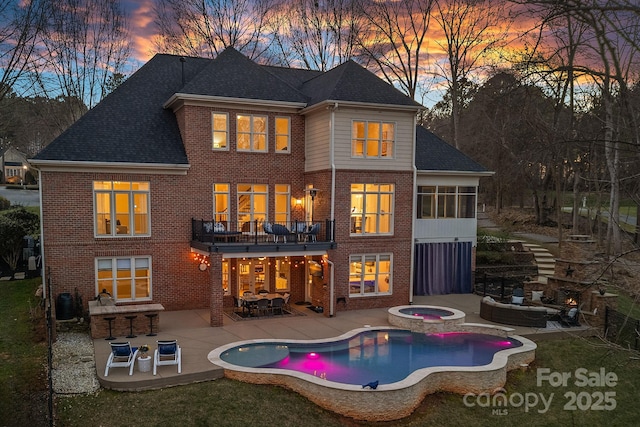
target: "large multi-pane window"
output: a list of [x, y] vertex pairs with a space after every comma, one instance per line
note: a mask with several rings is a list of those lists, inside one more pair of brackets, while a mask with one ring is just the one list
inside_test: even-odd
[[268, 189], [266, 184], [238, 184], [237, 188], [238, 208], [238, 220], [242, 232], [254, 232], [260, 230], [254, 226], [263, 222], [267, 219], [267, 211]]
[[229, 218], [229, 184], [213, 184], [213, 196], [214, 204], [213, 208], [214, 214], [214, 221], [219, 222], [225, 224], [225, 228], [228, 224]]
[[423, 219], [470, 218], [474, 218], [476, 213], [476, 186], [418, 186], [417, 209], [417, 218]]
[[228, 150], [228, 113], [212, 113], [212, 148], [215, 150]]
[[361, 255], [350, 255], [349, 278], [349, 288], [350, 296], [383, 294], [390, 294], [392, 291], [392, 279], [391, 275], [392, 267], [392, 261], [391, 254], [365, 254]]
[[150, 232], [149, 197], [149, 182], [107, 181], [94, 181], [93, 185], [94, 197], [95, 229], [96, 235], [101, 237], [110, 236], [148, 236]]
[[275, 184], [275, 222], [288, 226], [290, 219], [290, 189], [289, 185], [283, 184]]
[[267, 116], [251, 115], [243, 115], [239, 114], [237, 117], [237, 125], [236, 129], [237, 137], [237, 150], [240, 151], [263, 152], [267, 151]]
[[290, 152], [291, 138], [290, 117], [275, 117], [275, 149], [276, 153], [285, 153]]
[[390, 122], [368, 121], [352, 121], [352, 157], [375, 158], [393, 158], [393, 154], [395, 135], [395, 124]]
[[116, 301], [132, 301], [147, 300], [151, 299], [151, 257], [116, 257], [112, 258], [96, 258], [96, 295], [105, 290], [110, 293]]
[[393, 218], [394, 208], [393, 204], [394, 192], [394, 184], [351, 184], [351, 234], [391, 234], [393, 231]]

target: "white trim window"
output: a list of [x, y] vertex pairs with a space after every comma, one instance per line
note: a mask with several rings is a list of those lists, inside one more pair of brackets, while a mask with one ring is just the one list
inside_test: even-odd
[[349, 291], [350, 297], [380, 295], [388, 295], [392, 293], [392, 254], [364, 254], [362, 255], [351, 255], [349, 267]]
[[250, 232], [252, 233], [261, 231], [259, 226], [255, 228], [256, 223], [260, 224], [267, 220], [268, 185], [264, 184], [237, 184], [237, 190], [238, 212], [238, 221], [242, 232]]
[[288, 227], [290, 220], [291, 201], [290, 192], [290, 186], [287, 184], [276, 184], [275, 187], [275, 222], [284, 225]]
[[213, 184], [213, 197], [214, 205], [213, 207], [214, 221], [219, 222], [225, 224], [225, 227], [228, 227], [229, 215], [229, 184]]
[[394, 194], [394, 184], [368, 184], [358, 183], [351, 185], [351, 227], [350, 231], [351, 235], [388, 235], [393, 234]]
[[105, 290], [110, 293], [114, 300], [119, 302], [130, 301], [141, 301], [150, 300], [152, 295], [151, 274], [151, 257], [146, 256], [142, 257], [128, 257], [96, 258], [95, 264], [96, 290], [96, 295]]
[[148, 182], [106, 181], [93, 181], [94, 201], [94, 230], [96, 237], [150, 236], [150, 186]]
[[291, 149], [291, 122], [290, 117], [275, 117], [275, 153], [290, 153]]
[[218, 151], [226, 151], [229, 149], [228, 140], [228, 113], [212, 112], [212, 149]]
[[237, 117], [236, 135], [237, 141], [237, 151], [254, 152], [267, 152], [267, 116], [257, 115], [246, 115], [238, 114]]
[[477, 186], [470, 186], [439, 185], [437, 186], [418, 186], [417, 203], [417, 219], [444, 219], [467, 218], [475, 218], [476, 214]]
[[352, 157], [372, 159], [388, 159], [393, 158], [394, 154], [395, 128], [395, 123], [390, 122], [368, 121], [358, 121], [354, 120], [352, 123]]

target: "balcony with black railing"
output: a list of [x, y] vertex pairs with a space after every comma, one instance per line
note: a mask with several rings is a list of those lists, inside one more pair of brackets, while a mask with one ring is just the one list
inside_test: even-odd
[[335, 222], [331, 220], [307, 222], [303, 221], [275, 222], [258, 220], [233, 223], [235, 222], [218, 221], [192, 218], [192, 246], [202, 250], [207, 250], [211, 252], [250, 252], [286, 250], [290, 251], [323, 250], [335, 248]]

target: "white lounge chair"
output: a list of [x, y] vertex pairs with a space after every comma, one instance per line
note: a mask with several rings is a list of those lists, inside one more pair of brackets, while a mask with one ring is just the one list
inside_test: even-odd
[[171, 340], [169, 341], [157, 341], [158, 346], [154, 353], [153, 375], [157, 375], [157, 367], [165, 365], [178, 365], [178, 373], [181, 373], [181, 349], [176, 340]]
[[111, 342], [111, 352], [108, 358], [105, 370], [105, 377], [108, 376], [109, 370], [110, 368], [121, 367], [129, 368], [129, 375], [132, 375], [136, 358], [138, 353], [138, 347], [131, 347], [130, 342], [121, 342], [119, 343]]

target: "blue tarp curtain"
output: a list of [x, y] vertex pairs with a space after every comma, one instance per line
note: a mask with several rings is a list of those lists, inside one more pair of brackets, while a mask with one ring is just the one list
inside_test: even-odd
[[471, 266], [472, 246], [471, 242], [454, 242], [452, 243], [424, 243], [416, 244], [414, 270], [414, 295], [438, 295], [456, 293], [472, 293]]

